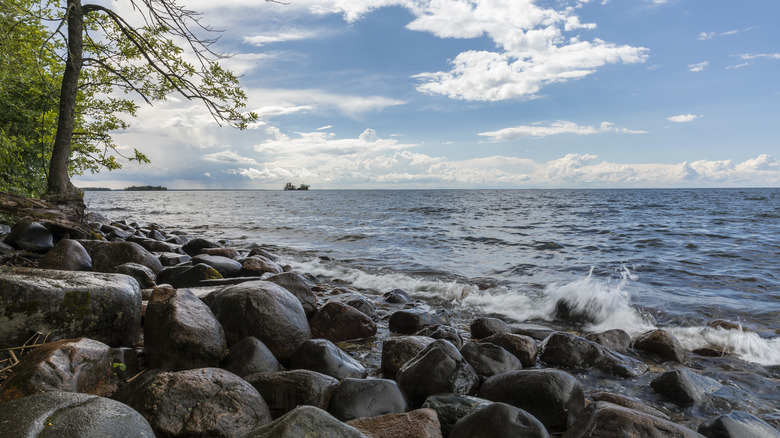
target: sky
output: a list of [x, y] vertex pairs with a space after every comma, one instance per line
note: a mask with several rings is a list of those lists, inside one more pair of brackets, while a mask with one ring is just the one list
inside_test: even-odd
[[261, 116], [247, 131], [218, 126], [201, 104], [174, 95], [151, 106], [143, 104], [128, 130], [113, 135], [121, 150], [139, 149], [153, 161], [149, 164], [126, 163], [121, 170], [74, 177], [76, 186], [122, 188], [131, 185], [162, 185], [172, 189], [281, 189], [288, 182], [317, 189], [741, 187], [780, 187], [780, 2], [763, 0], [296, 0], [284, 4], [255, 0], [179, 0], [185, 7], [203, 13], [202, 21], [224, 31], [216, 48], [234, 55], [222, 63], [239, 75], [248, 97], [247, 108]]

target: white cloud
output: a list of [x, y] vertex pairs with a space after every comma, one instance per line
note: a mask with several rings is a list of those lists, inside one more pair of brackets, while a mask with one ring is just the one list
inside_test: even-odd
[[691, 122], [695, 120], [700, 117], [700, 116], [692, 114], [684, 114], [682, 115], [671, 116], [666, 119], [668, 120], [677, 123], [684, 123]]
[[380, 96], [362, 96], [338, 94], [316, 89], [251, 89], [247, 91], [249, 108], [256, 108], [268, 117], [304, 111], [330, 115], [335, 114], [357, 119], [368, 113], [380, 112], [386, 108], [405, 104], [406, 102], [402, 100]]
[[227, 150], [229, 151], [225, 151], [204, 155], [203, 158], [204, 160], [213, 162], [222, 163], [234, 164], [247, 165], [254, 165], [258, 164], [254, 159], [246, 157], [241, 156], [235, 152]]
[[742, 54], [738, 56], [744, 60], [765, 59], [780, 60], [780, 53], [767, 53], [763, 54]]
[[566, 134], [587, 135], [610, 133], [643, 134], [648, 131], [633, 130], [617, 127], [613, 124], [609, 122], [602, 122], [599, 126], [579, 125], [575, 123], [567, 121], [557, 121], [545, 126], [541, 124], [525, 125], [507, 128], [495, 131], [479, 133], [480, 136], [488, 137], [492, 141], [505, 141], [527, 136], [538, 137], [544, 137], [554, 135]]
[[691, 64], [687, 66], [690, 72], [699, 72], [703, 71], [706, 67], [708, 67], [709, 63], [708, 61], [704, 61], [699, 63]]
[[698, 35], [698, 39], [703, 41], [704, 40], [712, 39], [712, 38], [716, 36], [716, 33], [714, 32], [702, 32]]
[[292, 41], [297, 41], [311, 38], [317, 35], [316, 32], [307, 30], [299, 30], [295, 31], [283, 31], [266, 34], [243, 37], [243, 42], [257, 46], [262, 46], [273, 43]]

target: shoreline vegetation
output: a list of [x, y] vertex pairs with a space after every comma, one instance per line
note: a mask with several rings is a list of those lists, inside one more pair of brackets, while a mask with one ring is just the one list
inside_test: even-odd
[[152, 186], [147, 185], [143, 186], [132, 186], [124, 188], [125, 191], [167, 191], [167, 187], [159, 186]]
[[297, 187], [291, 183], [289, 181], [285, 186], [283, 190], [286, 191], [302, 191], [309, 190], [310, 185], [302, 184]]
[[[109, 219], [89, 212], [85, 227], [26, 220], [0, 225], [0, 284], [0, 298], [5, 304], [0, 313], [0, 421], [51, 432], [70, 423], [102, 435], [290, 437], [308, 433], [339, 437], [406, 436], [442, 437], [495, 436], [573, 437], [614, 436], [631, 429], [631, 436], [742, 437], [750, 431], [776, 437], [780, 419], [776, 406], [778, 367], [754, 365], [715, 351], [686, 351], [671, 334], [658, 328], [633, 338], [621, 329], [589, 334], [575, 330], [581, 317], [564, 301], [558, 302], [558, 316], [572, 330], [533, 321], [513, 321], [464, 312], [451, 302], [422, 300], [417, 291], [360, 289], [340, 279], [292, 270], [278, 249], [261, 246], [235, 247], [227, 240], [210, 240], [158, 224]], [[49, 406], [60, 414], [41, 413], [49, 419], [19, 420], [18, 411]], [[82, 408], [88, 401], [118, 413], [116, 421]], [[741, 329], [738, 324], [720, 320], [710, 323], [725, 331]]]

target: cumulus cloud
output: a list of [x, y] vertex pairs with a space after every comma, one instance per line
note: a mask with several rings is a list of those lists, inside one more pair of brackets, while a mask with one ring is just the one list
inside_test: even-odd
[[495, 131], [479, 133], [478, 135], [487, 137], [492, 141], [505, 141], [527, 136], [538, 137], [544, 137], [554, 135], [566, 134], [587, 135], [610, 133], [641, 134], [647, 133], [647, 131], [633, 130], [618, 127], [609, 122], [602, 122], [599, 126], [581, 125], [567, 121], [556, 121], [546, 126], [539, 123], [531, 125], [524, 125], [507, 128]]
[[699, 72], [703, 71], [706, 67], [708, 67], [709, 63], [708, 61], [704, 61], [704, 62], [697, 63], [688, 65], [688, 70], [692, 72]]
[[692, 114], [684, 114], [682, 115], [671, 116], [666, 119], [668, 120], [677, 123], [686, 123], [691, 122], [695, 120], [700, 117], [700, 116]]
[[246, 157], [241, 156], [235, 152], [227, 150], [229, 151], [225, 151], [204, 155], [203, 160], [219, 163], [237, 164], [246, 165], [256, 165], [257, 163], [254, 159]]
[[406, 104], [403, 100], [381, 96], [365, 96], [338, 94], [317, 89], [249, 89], [248, 93], [248, 107], [255, 108], [257, 113], [265, 117], [270, 117], [298, 112], [313, 112], [321, 114], [335, 114], [357, 119], [366, 114], [382, 111], [386, 108]]

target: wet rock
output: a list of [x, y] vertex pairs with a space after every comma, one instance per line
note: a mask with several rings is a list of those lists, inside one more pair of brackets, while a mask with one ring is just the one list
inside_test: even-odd
[[545, 339], [551, 334], [557, 330], [551, 328], [539, 325], [533, 324], [515, 324], [511, 326], [513, 334], [516, 334], [530, 337], [536, 340], [541, 341]]
[[328, 302], [334, 301], [343, 303], [356, 309], [375, 321], [378, 319], [376, 307], [372, 301], [360, 294], [354, 293], [349, 294], [339, 295], [330, 298]]
[[649, 367], [643, 362], [615, 352], [601, 345], [566, 332], [554, 332], [541, 344], [539, 358], [548, 365], [575, 368], [595, 368], [607, 373], [622, 377], [636, 377], [648, 371]]
[[5, 255], [13, 253], [15, 250], [13, 247], [3, 242], [0, 242], [0, 255]]
[[441, 425], [441, 429], [444, 436], [448, 436], [452, 427], [458, 420], [472, 412], [492, 404], [494, 402], [480, 398], [465, 395], [443, 394], [428, 397], [422, 407], [433, 409], [436, 413]]
[[38, 267], [44, 269], [51, 269], [73, 271], [92, 271], [92, 259], [82, 245], [75, 240], [65, 239], [61, 239], [53, 248], [49, 250], [39, 262]]
[[670, 333], [664, 330], [654, 330], [644, 333], [636, 338], [633, 345], [634, 348], [658, 356], [665, 361], [672, 361], [680, 363], [685, 363], [685, 351], [682, 347], [677, 339]]
[[154, 431], [156, 436], [175, 437], [229, 437], [242, 436], [254, 428], [270, 422], [271, 418], [267, 405], [254, 387], [234, 374], [218, 368], [203, 368], [176, 372], [163, 372], [141, 381], [125, 385], [117, 396], [120, 400], [138, 411], [148, 420]]
[[[136, 375], [141, 371], [140, 366], [140, 362], [138, 357], [138, 353], [135, 349], [127, 347], [112, 348], [112, 367], [114, 373], [120, 382], [124, 382]], [[117, 364], [121, 364], [125, 366], [119, 368]]]
[[234, 259], [240, 256], [239, 251], [234, 248], [204, 248], [200, 250], [202, 254], [213, 256], [219, 256], [231, 259]]
[[271, 351], [259, 339], [252, 337], [247, 337], [233, 345], [230, 349], [229, 353], [221, 365], [222, 368], [235, 374], [242, 378], [254, 373], [284, 371], [285, 369], [278, 361]]
[[185, 287], [197, 287], [203, 282], [209, 280], [221, 279], [222, 275], [215, 269], [203, 262], [193, 266], [187, 265], [180, 265], [165, 268], [157, 274], [157, 284], [168, 284], [176, 288]]
[[241, 273], [242, 276], [261, 276], [266, 273], [277, 274], [282, 274], [284, 271], [281, 266], [270, 260], [260, 256], [252, 256], [243, 260], [242, 264]]
[[526, 411], [505, 403], [491, 403], [490, 405], [474, 411], [462, 418], [453, 426], [449, 435], [450, 438], [510, 438], [517, 437], [540, 438], [548, 438], [549, 434], [542, 423]]
[[479, 383], [479, 378], [472, 367], [452, 344], [444, 340], [436, 340], [421, 351], [417, 356], [402, 366], [397, 375], [397, 382], [407, 396], [411, 407], [420, 407], [428, 396], [443, 393], [449, 393], [465, 395], [473, 395], [477, 390]]
[[262, 281], [253, 281], [225, 288], [214, 292], [210, 307], [217, 319], [222, 325], [229, 346], [249, 336], [256, 337], [265, 344], [278, 360], [285, 362], [307, 340], [312, 337], [307, 319], [299, 300], [285, 289], [273, 283]]
[[134, 437], [153, 438], [154, 434], [149, 424], [139, 413], [123, 403], [106, 398], [85, 394], [65, 392], [48, 392], [27, 397], [6, 403], [0, 404], [0, 420], [4, 437], [43, 437], [55, 436], [59, 438], [104, 437]]
[[270, 276], [265, 280], [276, 284], [284, 288], [294, 295], [301, 303], [307, 318], [311, 318], [317, 309], [317, 300], [313, 293], [311, 284], [307, 281], [303, 275], [293, 272], [287, 272]]
[[387, 303], [396, 304], [404, 304], [412, 302], [413, 300], [407, 292], [400, 289], [394, 289], [383, 294], [383, 297]]
[[470, 324], [470, 330], [472, 338], [479, 340], [496, 334], [507, 333], [511, 333], [512, 331], [511, 327], [503, 321], [497, 318], [487, 317], [478, 317]]
[[518, 358], [524, 368], [530, 368], [535, 366], [538, 352], [538, 347], [534, 339], [528, 336], [506, 333], [500, 333], [482, 339], [481, 341], [491, 343], [500, 346]]
[[331, 376], [340, 380], [349, 377], [355, 377], [362, 378], [368, 375], [366, 369], [358, 362], [330, 341], [325, 339], [311, 339], [304, 342], [291, 357], [289, 363], [289, 369], [306, 369]]
[[114, 272], [117, 266], [127, 263], [137, 263], [150, 268], [153, 272], [158, 273], [162, 270], [162, 265], [158, 259], [148, 251], [136, 243], [130, 242], [95, 242], [85, 247], [90, 254], [93, 264], [93, 270], [97, 272]]
[[699, 425], [698, 432], [708, 438], [740, 438], [744, 437], [767, 438], [780, 438], [780, 431], [769, 424], [754, 416], [745, 412], [737, 411], [733, 411], [728, 414], [722, 415], [716, 418], [706, 421]]
[[711, 378], [699, 374], [691, 370], [685, 369], [679, 369], [666, 372], [653, 380], [650, 385], [654, 391], [668, 398], [676, 403], [686, 405], [705, 401], [708, 395], [720, 389], [723, 385]]
[[366, 315], [353, 307], [336, 301], [332, 301], [327, 303], [314, 314], [310, 321], [312, 336], [327, 339], [333, 342], [340, 342], [348, 340], [367, 338], [375, 335], [377, 330], [376, 323]]
[[348, 425], [353, 426], [369, 438], [442, 438], [442, 433], [437, 416], [435, 411], [428, 409], [419, 409], [406, 413], [387, 414], [370, 418], [361, 418], [347, 421]]
[[525, 370], [515, 371], [491, 377], [485, 381], [479, 391], [478, 396], [495, 402], [503, 402], [517, 407], [526, 411], [542, 422], [550, 433], [557, 433], [562, 432], [569, 428], [585, 406], [585, 401], [582, 385], [571, 375], [561, 370], [545, 369], [543, 370]]
[[332, 396], [328, 410], [333, 416], [342, 421], [346, 421], [358, 418], [372, 417], [392, 413], [405, 413], [408, 409], [408, 404], [403, 394], [395, 381], [384, 379], [363, 379], [347, 378], [339, 383]]
[[216, 270], [225, 278], [238, 277], [241, 271], [242, 264], [232, 259], [220, 256], [201, 254], [192, 257], [192, 263], [197, 264], [202, 263], [212, 267]]
[[278, 418], [300, 405], [309, 405], [324, 409], [328, 408], [333, 392], [340, 381], [332, 377], [314, 371], [302, 370], [295, 370], [252, 374], [245, 377], [245, 380], [258, 390], [267, 404], [273, 418]]
[[381, 367], [382, 372], [385, 377], [395, 379], [398, 371], [404, 364], [412, 359], [426, 347], [434, 341], [432, 338], [419, 336], [406, 336], [402, 337], [396, 337], [386, 338], [383, 342], [382, 346]]
[[449, 324], [449, 316], [446, 310], [428, 311], [418, 308], [395, 311], [391, 316], [389, 320], [389, 330], [394, 333], [405, 334], [412, 334], [427, 326], [431, 326], [441, 324]]
[[459, 350], [462, 355], [474, 369], [481, 381], [498, 374], [502, 374], [506, 372], [518, 370], [523, 368], [519, 359], [500, 346], [490, 343], [484, 343], [468, 342]]
[[636, 398], [626, 396], [607, 392], [596, 392], [590, 396], [595, 401], [604, 401], [630, 409], [642, 412], [646, 414], [655, 416], [666, 420], [670, 420], [670, 416], [666, 413], [659, 410], [647, 404], [643, 401]]
[[12, 247], [23, 250], [42, 254], [45, 253], [54, 247], [54, 239], [52, 233], [40, 223], [27, 220], [22, 220], [13, 226], [9, 235], [5, 238], [4, 242]]
[[169, 253], [184, 253], [180, 245], [143, 237], [134, 236], [126, 239], [128, 241], [133, 242], [138, 244], [148, 251], [152, 252]]
[[449, 341], [459, 349], [463, 346], [463, 341], [457, 329], [451, 326], [445, 325], [436, 325], [425, 327], [413, 335], [418, 336], [424, 336], [436, 339], [443, 339]]
[[629, 334], [623, 330], [619, 329], [614, 329], [599, 333], [592, 333], [585, 336], [585, 339], [602, 345], [614, 351], [621, 353], [627, 353], [631, 343], [631, 338]]
[[160, 254], [158, 258], [161, 262], [162, 266], [167, 267], [173, 266], [191, 261], [191, 256], [185, 254], [181, 254], [166, 252]]
[[181, 247], [184, 252], [188, 255], [193, 256], [200, 254], [203, 249], [208, 248], [221, 248], [222, 246], [220, 243], [213, 241], [201, 238], [194, 238], [186, 243]]
[[261, 248], [252, 248], [248, 256], [251, 257], [256, 256], [260, 256], [274, 262], [278, 260], [278, 257], [274, 254]]
[[84, 338], [57, 341], [43, 345], [27, 353], [15, 367], [13, 373], [0, 386], [0, 402], [15, 400], [42, 392], [58, 391], [77, 392], [92, 394], [101, 394], [105, 391], [112, 373], [112, 352], [109, 346], [100, 342]]
[[208, 306], [187, 289], [174, 289], [168, 285], [155, 288], [147, 306], [144, 325], [145, 357], [149, 368], [156, 368], [174, 371], [217, 366], [227, 354], [227, 347], [223, 329], [212, 313]]
[[115, 273], [126, 275], [132, 277], [138, 282], [141, 289], [148, 289], [156, 286], [156, 277], [153, 271], [147, 267], [136, 263], [126, 263], [116, 267]]
[[555, 306], [555, 318], [564, 321], [577, 324], [583, 324], [594, 323], [596, 322], [593, 314], [587, 308], [583, 308], [575, 302], [570, 302], [565, 298], [558, 301]]
[[658, 417], [603, 401], [599, 401], [588, 406], [581, 412], [576, 421], [567, 432], [563, 434], [563, 438], [608, 437], [643, 438], [647, 437], [680, 438], [700, 438], [699, 434], [694, 431], [672, 422]]
[[113, 274], [21, 268], [5, 268], [0, 271], [0, 327], [0, 348], [15, 347], [24, 344], [34, 332], [48, 333], [61, 338], [87, 337], [103, 342], [111, 346], [132, 345], [140, 331], [141, 317], [141, 293], [137, 282], [128, 276]]
[[716, 329], [733, 330], [739, 330], [743, 331], [750, 332], [751, 330], [744, 328], [741, 323], [737, 322], [730, 321], [726, 320], [719, 319], [708, 322], [708, 326]]
[[336, 419], [322, 409], [312, 406], [300, 406], [269, 424], [256, 428], [243, 438], [289, 438], [312, 437], [345, 438], [367, 438], [356, 429]]

